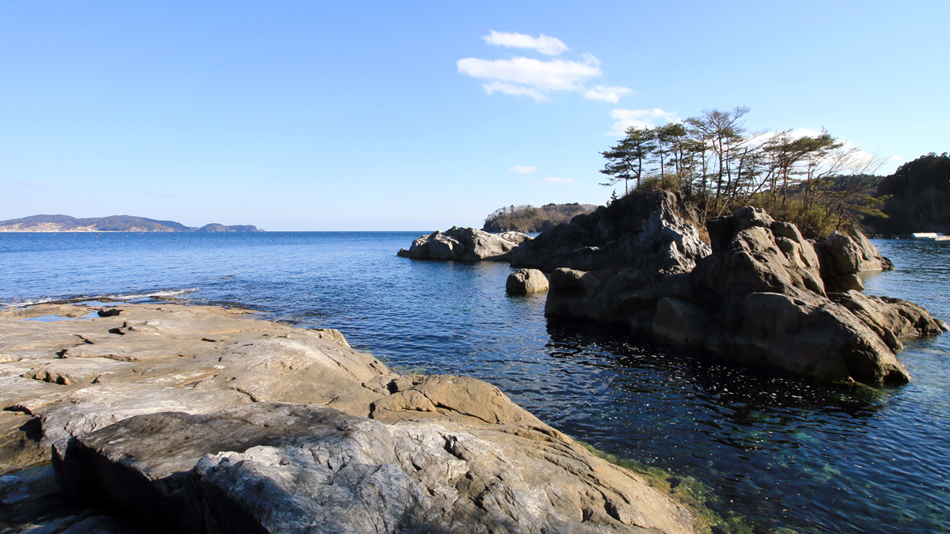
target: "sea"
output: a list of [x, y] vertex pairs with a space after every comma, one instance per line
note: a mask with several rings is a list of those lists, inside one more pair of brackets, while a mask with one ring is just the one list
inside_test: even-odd
[[[504, 284], [512, 269], [505, 263], [459, 263], [412, 260], [395, 255], [424, 232], [266, 232], [262, 233], [74, 233], [0, 234], [0, 308], [41, 302], [175, 299], [181, 302], [247, 308], [266, 318], [304, 328], [338, 328], [357, 350], [372, 353], [399, 372], [465, 375], [489, 381], [545, 422], [584, 443], [603, 456], [640, 473], [701, 511], [708, 532], [950, 533], [950, 334], [908, 341], [899, 356], [914, 378], [908, 385], [894, 388], [849, 387], [817, 384], [769, 369], [742, 367], [719, 357], [652, 343], [620, 328], [545, 319], [545, 295], [507, 297]], [[897, 269], [865, 277], [866, 293], [896, 297], [919, 303], [940, 319], [950, 320], [950, 243], [880, 240], [873, 242]]]

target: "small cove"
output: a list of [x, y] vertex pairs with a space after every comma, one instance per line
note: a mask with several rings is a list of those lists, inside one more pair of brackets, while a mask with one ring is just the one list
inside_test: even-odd
[[[551, 322], [543, 318], [544, 296], [506, 297], [503, 284], [511, 270], [506, 263], [455, 264], [407, 260], [394, 254], [421, 233], [349, 233], [169, 234], [0, 234], [0, 307], [50, 300], [176, 297], [202, 304], [236, 305], [257, 310], [266, 318], [285, 321], [301, 327], [339, 328], [354, 347], [374, 354], [400, 370], [467, 375], [490, 381], [542, 420], [616, 458], [672, 472], [670, 484], [695, 480], [707, 489], [705, 504], [725, 519], [722, 530], [763, 532], [787, 529], [802, 532], [950, 532], [950, 338], [946, 336], [910, 342], [900, 356], [915, 380], [899, 389], [844, 388], [818, 385], [762, 369], [747, 369], [700, 353], [692, 354], [645, 342], [615, 328]], [[893, 260], [898, 269], [867, 278], [867, 293], [904, 298], [921, 304], [942, 320], [950, 319], [950, 291], [942, 281], [950, 279], [950, 244], [875, 240], [882, 253]]]

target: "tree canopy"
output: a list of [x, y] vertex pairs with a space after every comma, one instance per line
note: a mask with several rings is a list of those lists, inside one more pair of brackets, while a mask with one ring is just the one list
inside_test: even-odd
[[559, 224], [568, 222], [577, 215], [589, 213], [595, 210], [596, 206], [589, 204], [570, 203], [566, 204], [555, 204], [551, 203], [537, 208], [530, 205], [502, 207], [491, 213], [485, 220], [483, 230], [491, 232], [517, 231], [529, 233], [549, 231]]
[[706, 218], [722, 216], [743, 205], [753, 205], [765, 208], [775, 216], [796, 222], [807, 233], [818, 235], [857, 221], [866, 214], [881, 214], [876, 210], [880, 202], [874, 198], [866, 180], [840, 181], [843, 176], [872, 177], [877, 162], [856, 148], [848, 147], [826, 131], [802, 134], [788, 130], [776, 132], [749, 132], [743, 121], [750, 108], [740, 106], [728, 111], [706, 110], [699, 116], [657, 127], [630, 127], [625, 132], [625, 137], [602, 153], [607, 162], [601, 172], [610, 178], [602, 185], [613, 186], [623, 181], [626, 194], [632, 181], [634, 188], [655, 187], [679, 191], [699, 206]]
[[924, 231], [950, 231], [950, 158], [946, 152], [940, 155], [930, 153], [900, 166], [895, 173], [882, 179], [877, 189], [877, 197], [884, 200], [884, 207], [880, 210], [889, 216], [887, 220], [875, 219], [871, 222], [877, 232], [900, 234]]

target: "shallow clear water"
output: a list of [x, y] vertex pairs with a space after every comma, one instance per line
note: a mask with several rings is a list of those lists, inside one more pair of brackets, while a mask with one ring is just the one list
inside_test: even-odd
[[[718, 359], [647, 343], [614, 328], [550, 322], [543, 318], [544, 296], [508, 297], [503, 293], [508, 264], [467, 264], [414, 261], [394, 256], [420, 233], [99, 234], [0, 234], [0, 307], [58, 299], [88, 299], [112, 295], [176, 294], [199, 303], [237, 304], [303, 327], [340, 328], [354, 347], [373, 353], [399, 369], [469, 375], [488, 380], [549, 424], [617, 457], [668, 470], [674, 485], [697, 480], [710, 489], [704, 503], [723, 517], [719, 529], [761, 532], [788, 529], [803, 532], [950, 532], [950, 335], [911, 342], [899, 356], [915, 378], [909, 385], [896, 389], [846, 388], [817, 385], [777, 373], [743, 368]], [[882, 252], [896, 263], [897, 270], [867, 278], [867, 292], [914, 300], [944, 320], [950, 319], [950, 243], [875, 241]]]

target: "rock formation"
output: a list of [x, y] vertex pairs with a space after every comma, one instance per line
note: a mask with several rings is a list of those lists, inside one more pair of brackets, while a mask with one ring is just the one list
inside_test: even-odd
[[864, 290], [863, 283], [857, 273], [861, 272], [891, 270], [895, 267], [890, 261], [879, 254], [876, 249], [865, 236], [858, 231], [854, 231], [851, 235], [840, 234], [834, 231], [825, 241], [815, 244], [815, 249], [820, 258], [821, 268], [821, 275], [828, 290], [833, 291]]
[[509, 275], [506, 282], [506, 292], [511, 295], [521, 295], [547, 291], [549, 287], [549, 283], [544, 273], [536, 269], [520, 269]]
[[852, 238], [831, 236], [822, 257], [835, 259], [834, 269], [822, 264], [814, 247], [793, 224], [775, 221], [762, 211], [750, 207], [738, 210], [733, 216], [712, 220], [707, 225], [713, 253], [698, 261], [691, 273], [667, 275], [655, 269], [618, 269], [590, 272], [562, 269], [553, 272], [545, 315], [620, 323], [675, 344], [701, 348], [742, 361], [768, 364], [821, 381], [858, 382], [876, 385], [905, 383], [910, 376], [892, 351], [900, 348], [900, 337], [936, 334], [947, 330], [947, 324], [933, 319], [921, 307], [895, 299], [866, 297], [855, 291], [829, 292], [828, 285], [837, 290], [850, 269], [868, 268], [879, 254], [863, 236]]
[[576, 216], [569, 224], [563, 224], [516, 249], [510, 256], [512, 267], [534, 268], [547, 271], [562, 267], [588, 271], [624, 267], [670, 273], [690, 272], [696, 261], [710, 253], [710, 248], [701, 240], [695, 227], [677, 214], [689, 212], [688, 207], [680, 201], [674, 193], [663, 191], [653, 191], [626, 196], [607, 207], [600, 207], [592, 214]]
[[[163, 305], [122, 305], [101, 317], [84, 307], [56, 307], [81, 318], [46, 323], [23, 321], [24, 315], [49, 313], [41, 307], [0, 316], [0, 476], [45, 460], [52, 446], [56, 475], [65, 494], [87, 508], [71, 508], [50, 494], [29, 504], [27, 481], [11, 475], [0, 477], [0, 519], [15, 529], [30, 523], [49, 532], [254, 532], [692, 532], [692, 519], [686, 509], [629, 472], [592, 456], [587, 450], [514, 404], [497, 388], [479, 380], [448, 376], [400, 376], [370, 355], [351, 349], [338, 331], [295, 329], [220, 309]], [[93, 511], [106, 504], [133, 513], [117, 517]], [[54, 498], [42, 513], [23, 510]], [[142, 517], [145, 522], [128, 525], [123, 517]]]
[[472, 262], [486, 260], [502, 260], [507, 258], [508, 254], [520, 244], [531, 239], [528, 235], [517, 232], [507, 232], [500, 234], [493, 234], [473, 228], [453, 227], [444, 232], [438, 231], [414, 240], [409, 250], [402, 249], [398, 252], [399, 256], [417, 259], [450, 260]]

